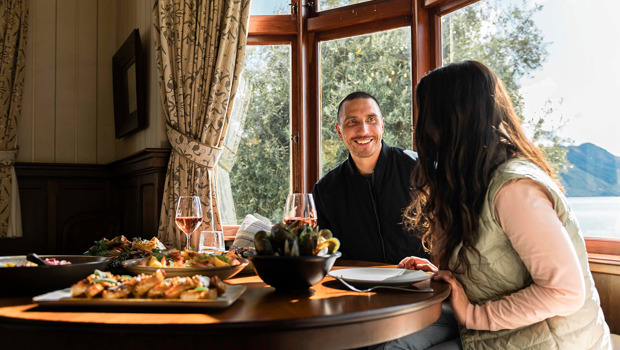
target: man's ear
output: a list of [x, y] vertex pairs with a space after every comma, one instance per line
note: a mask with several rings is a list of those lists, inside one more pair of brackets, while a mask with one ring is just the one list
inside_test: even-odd
[[336, 123], [335, 126], [336, 130], [338, 135], [341, 140], [343, 139], [342, 134], [341, 132], [339, 123]]

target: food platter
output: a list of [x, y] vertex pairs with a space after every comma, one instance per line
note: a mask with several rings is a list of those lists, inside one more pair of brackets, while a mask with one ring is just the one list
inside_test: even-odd
[[413, 270], [397, 268], [350, 268], [348, 269], [343, 269], [333, 270], [328, 273], [329, 276], [336, 278], [341, 278], [347, 282], [359, 284], [386, 285], [405, 285], [422, 281], [430, 278], [432, 274], [419, 270]]
[[226, 308], [236, 301], [243, 293], [247, 287], [243, 285], [227, 285], [225, 293], [213, 299], [184, 300], [182, 299], [159, 299], [137, 298], [115, 299], [91, 298], [72, 298], [70, 289], [67, 288], [46, 293], [33, 298], [33, 302], [43, 306], [85, 306], [108, 307], [146, 307], [183, 308], [187, 307], [196, 308]]
[[150, 275], [159, 269], [163, 269], [166, 273], [166, 277], [190, 277], [196, 275], [211, 276], [217, 276], [222, 280], [233, 277], [244, 269], [248, 264], [248, 260], [244, 258], [238, 258], [241, 264], [228, 266], [214, 267], [164, 267], [142, 266], [138, 264], [144, 259], [134, 259], [123, 261], [122, 266], [128, 271], [133, 274], [140, 274], [142, 273]]

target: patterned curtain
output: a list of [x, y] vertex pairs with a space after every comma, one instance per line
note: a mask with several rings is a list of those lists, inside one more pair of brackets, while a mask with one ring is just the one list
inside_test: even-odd
[[172, 147], [165, 183], [158, 236], [166, 246], [180, 248], [184, 245], [185, 237], [174, 223], [176, 202], [180, 195], [199, 195], [203, 206], [203, 223], [196, 231], [221, 228], [215, 188], [215, 170], [232, 110], [232, 106], [240, 76], [247, 37], [247, 27], [249, 19], [250, 0], [157, 0], [153, 9], [154, 33], [162, 102], [167, 120], [167, 134]]
[[17, 141], [17, 118], [20, 116], [24, 78], [26, 41], [28, 14], [27, 0], [0, 0], [0, 238], [13, 237], [22, 237], [21, 222], [21, 215], [17, 182], [14, 165], [18, 150]]

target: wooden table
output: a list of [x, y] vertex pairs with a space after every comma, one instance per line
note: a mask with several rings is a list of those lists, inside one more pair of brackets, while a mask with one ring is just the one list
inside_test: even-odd
[[[219, 309], [134, 308], [130, 309], [106, 308], [46, 308], [32, 303], [30, 298], [0, 298], [0, 343], [5, 350], [13, 345], [28, 349], [37, 346], [43, 349], [59, 348], [68, 349], [80, 348], [133, 349], [190, 349], [194, 348], [217, 349], [348, 349], [371, 345], [404, 336], [428, 326], [438, 318], [441, 312], [441, 303], [449, 294], [449, 287], [446, 283], [426, 281], [420, 284], [430, 284], [435, 291], [431, 293], [417, 293], [394, 291], [359, 293], [349, 291], [339, 282], [329, 276], [306, 292], [287, 293], [279, 292], [268, 286], [256, 275], [233, 277], [226, 283], [247, 285], [247, 289], [237, 301], [227, 308]], [[387, 265], [343, 260], [337, 262], [336, 268], [371, 266], [394, 267]]]

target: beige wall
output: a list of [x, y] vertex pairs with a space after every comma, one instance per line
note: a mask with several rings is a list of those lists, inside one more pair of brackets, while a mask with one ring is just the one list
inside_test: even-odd
[[[18, 121], [19, 147], [18, 162], [106, 164], [151, 147], [168, 147], [165, 131], [165, 118], [161, 109], [156, 76], [157, 72], [152, 39], [152, 11], [153, 0], [30, 0], [26, 77], [21, 117]], [[118, 140], [114, 135], [114, 114], [112, 88], [112, 57], [134, 28], [140, 29], [143, 48], [147, 54], [147, 104], [148, 128], [137, 133]]]

